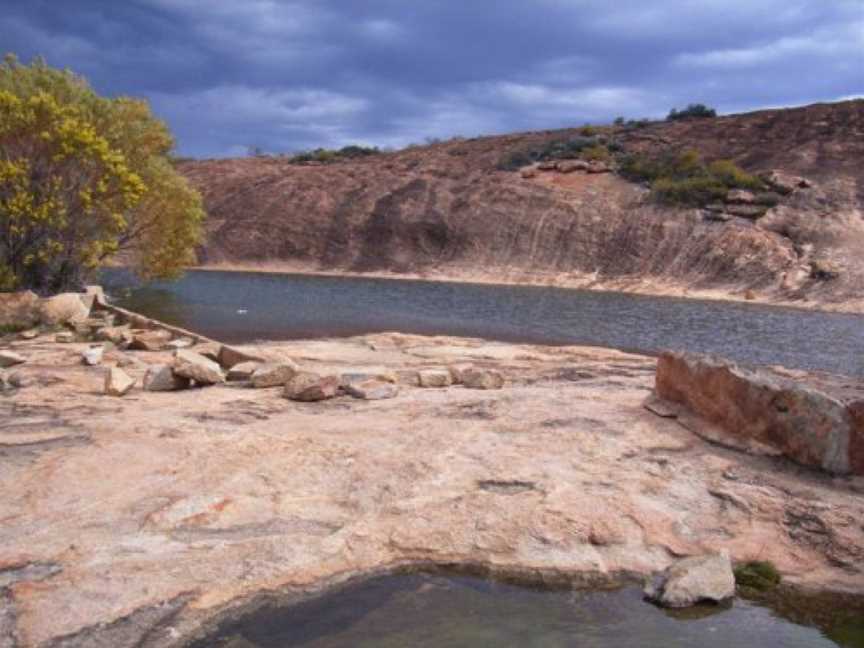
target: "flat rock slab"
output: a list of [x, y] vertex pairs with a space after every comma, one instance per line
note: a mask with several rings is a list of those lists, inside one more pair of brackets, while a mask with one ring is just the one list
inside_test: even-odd
[[[767, 558], [776, 564], [786, 582], [864, 592], [864, 483], [859, 478], [830, 476], [803, 469], [783, 459], [756, 457], [705, 442], [671, 419], [658, 418], [641, 405], [653, 386], [655, 359], [599, 349], [535, 347], [455, 339], [381, 335], [358, 338], [262, 344], [255, 352], [264, 357], [293, 357], [321, 379], [331, 376], [333, 398], [318, 402], [288, 401], [278, 390], [217, 387], [173, 392], [133, 391], [122, 399], [103, 397], [100, 372], [79, 364], [79, 350], [43, 339], [15, 343], [32, 365], [60, 379], [0, 396], [0, 438], [35, 443], [5, 447], [0, 457], [0, 570], [14, 566], [17, 581], [7, 588], [18, 647], [153, 645], [174, 648], [202, 625], [263, 595], [301, 596], [339, 582], [414, 563], [459, 564], [537, 580], [603, 584], [623, 573], [651, 576], [675, 563], [673, 556], [697, 556], [727, 550], [734, 562]], [[428, 368], [433, 348], [441, 366], [468, 363], [518, 378], [501, 390], [427, 389], [400, 383], [398, 398], [367, 402], [339, 394], [340, 374], [346, 370], [417, 372]], [[135, 352], [144, 364], [123, 369], [140, 385], [149, 366], [172, 363], [171, 352]], [[61, 431], [89, 441], [39, 441]], [[27, 564], [58, 566], [51, 574], [20, 570]], [[591, 380], [571, 380], [574, 366]]]

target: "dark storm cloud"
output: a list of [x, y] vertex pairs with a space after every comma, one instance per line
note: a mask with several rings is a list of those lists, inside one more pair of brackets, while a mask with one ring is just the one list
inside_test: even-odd
[[53, 64], [67, 66], [86, 75], [101, 93], [145, 96], [176, 131], [181, 152], [196, 155], [242, 154], [248, 145], [278, 152], [353, 142], [397, 146], [426, 138], [555, 127], [625, 117], [661, 116], [671, 107], [702, 100], [725, 112], [840, 98], [864, 93], [864, 0], [323, 0], [0, 0], [1, 46], [25, 59], [41, 53]]

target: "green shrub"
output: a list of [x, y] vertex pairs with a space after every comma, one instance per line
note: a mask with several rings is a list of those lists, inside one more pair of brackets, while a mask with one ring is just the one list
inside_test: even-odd
[[768, 561], [751, 561], [735, 567], [734, 572], [736, 584], [740, 587], [745, 587], [760, 591], [765, 591], [775, 588], [781, 581], [781, 575], [773, 564]]
[[759, 191], [765, 188], [763, 181], [757, 177], [742, 170], [735, 163], [730, 160], [723, 159], [712, 162], [708, 167], [709, 173], [720, 180], [729, 188], [738, 188]]
[[572, 138], [551, 140], [542, 144], [510, 152], [500, 159], [497, 166], [498, 170], [513, 171], [538, 161], [573, 159], [585, 159], [585, 152], [591, 150], [593, 155], [601, 154], [599, 148], [605, 150], [607, 160], [609, 153], [608, 147], [602, 143], [606, 139], [595, 136], [578, 136]]
[[619, 116], [614, 119], [613, 124], [617, 126], [622, 126], [624, 125], [626, 120], [623, 116]]
[[316, 162], [326, 164], [346, 159], [355, 159], [379, 154], [382, 152], [376, 147], [365, 147], [357, 145], [349, 145], [339, 149], [333, 149], [319, 148], [308, 151], [302, 151], [290, 157], [289, 162], [294, 163]]
[[587, 124], [578, 130], [579, 134], [584, 137], [593, 137], [597, 135], [597, 129]]
[[671, 121], [688, 119], [709, 118], [716, 117], [716, 110], [700, 103], [689, 104], [689, 105], [680, 111], [674, 108], [668, 113], [667, 120]]
[[706, 165], [697, 150], [687, 149], [680, 152], [667, 151], [651, 157], [641, 153], [622, 157], [619, 172], [623, 177], [632, 181], [651, 183], [652, 197], [665, 204], [674, 205], [703, 206], [711, 202], [724, 199], [728, 190], [738, 188], [759, 191], [764, 189], [764, 183], [756, 177], [742, 170], [730, 160], [719, 160]]
[[724, 198], [727, 192], [726, 188], [720, 181], [710, 176], [698, 176], [683, 179], [661, 178], [652, 182], [652, 193], [655, 199], [664, 204], [678, 205], [701, 206]]
[[611, 154], [608, 148], [605, 145], [597, 144], [586, 148], [581, 151], [580, 158], [590, 161], [601, 161], [606, 162], [610, 160]]

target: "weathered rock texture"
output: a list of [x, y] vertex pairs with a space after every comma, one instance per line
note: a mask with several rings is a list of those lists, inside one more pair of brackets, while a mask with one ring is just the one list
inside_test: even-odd
[[[647, 199], [648, 190], [610, 173], [536, 171], [524, 175], [495, 169], [506, 154], [555, 139], [578, 136], [577, 129], [458, 140], [323, 166], [301, 166], [276, 157], [185, 162], [179, 168], [203, 193], [209, 216], [201, 259], [204, 264], [314, 271], [395, 274], [491, 281], [521, 281], [654, 292], [730, 295], [752, 290], [757, 298], [811, 304], [840, 309], [864, 310], [864, 217], [864, 164], [864, 100], [707, 119], [656, 123], [637, 129], [615, 128], [616, 137], [631, 151], [694, 147], [710, 159], [731, 158], [751, 172], [780, 170], [780, 177], [803, 176], [811, 181], [809, 188], [786, 182], [789, 193], [776, 208], [740, 204], [718, 220], [697, 209], [658, 208]], [[839, 271], [835, 280], [811, 271], [811, 262], [836, 264]]]
[[[503, 390], [479, 391], [457, 386], [428, 390], [402, 383], [396, 398], [368, 402], [345, 396], [311, 404], [286, 400], [278, 390], [245, 389], [225, 384], [189, 391], [155, 393], [137, 389], [122, 400], [101, 395], [102, 370], [79, 363], [85, 344], [57, 345], [48, 337], [8, 342], [29, 361], [15, 369], [37, 384], [0, 398], [0, 627], [16, 636], [17, 648], [106, 647], [175, 648], [215, 619], [239, 613], [266, 595], [302, 596], [351, 579], [412, 565], [458, 565], [541, 581], [589, 584], [656, 573], [680, 558], [727, 550], [734, 561], [773, 560], [787, 582], [864, 593], [864, 479], [806, 471], [786, 460], [749, 455], [707, 443], [671, 419], [656, 417], [641, 406], [654, 383], [655, 359], [598, 349], [519, 346], [444, 338], [380, 335], [357, 339], [273, 344], [242, 349], [264, 357], [302, 359], [302, 366], [325, 376], [353, 372], [397, 372], [400, 378], [423, 369], [464, 363], [501, 372], [508, 380]], [[139, 382], [148, 366], [171, 363], [171, 352], [130, 351], [143, 361], [125, 369]]]
[[659, 357], [655, 390], [658, 397], [684, 406], [701, 420], [690, 420], [688, 426], [701, 435], [718, 442], [753, 450], [775, 451], [803, 465], [816, 467], [838, 474], [864, 474], [864, 385], [822, 380], [816, 383], [790, 379], [786, 375], [766, 369], [750, 370], [716, 357], [694, 354], [666, 352]]
[[715, 553], [702, 556], [695, 556], [679, 561], [663, 572], [655, 576], [645, 589], [646, 597], [662, 606], [675, 608], [688, 607], [700, 602], [708, 602], [719, 603], [735, 596], [735, 580], [730, 559], [728, 553]]

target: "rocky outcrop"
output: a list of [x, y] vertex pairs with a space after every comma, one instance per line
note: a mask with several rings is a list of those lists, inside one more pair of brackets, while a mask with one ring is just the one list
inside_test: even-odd
[[726, 552], [686, 558], [677, 562], [653, 578], [644, 589], [646, 598], [664, 607], [677, 608], [688, 607], [701, 602], [719, 603], [735, 596], [735, 580], [729, 556]]
[[[516, 281], [648, 291], [715, 291], [740, 294], [751, 288], [763, 299], [803, 302], [841, 309], [864, 309], [864, 221], [861, 217], [864, 179], [864, 100], [707, 119], [651, 123], [639, 128], [614, 127], [609, 130], [627, 151], [651, 153], [695, 147], [709, 159], [730, 158], [750, 172], [762, 172], [782, 204], [729, 202], [706, 218], [700, 210], [662, 207], [650, 201], [648, 189], [611, 173], [586, 173], [609, 169], [582, 161], [548, 162], [526, 168], [526, 173], [497, 170], [498, 163], [509, 154], [581, 135], [574, 129], [459, 140], [327, 165], [301, 166], [276, 157], [185, 162], [179, 168], [202, 192], [208, 212], [207, 239], [199, 254], [204, 264], [333, 272], [401, 274], [489, 281]], [[830, 259], [839, 269], [838, 279], [827, 283], [809, 273], [810, 257]]]
[[656, 379], [656, 395], [662, 399], [682, 406], [695, 417], [679, 417], [686, 426], [710, 440], [755, 452], [781, 454], [803, 465], [819, 468], [832, 473], [864, 475], [864, 425], [859, 412], [864, 412], [864, 388], [824, 379], [816, 385], [767, 370], [750, 370], [716, 357], [693, 354], [666, 352], [658, 360]]

